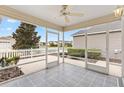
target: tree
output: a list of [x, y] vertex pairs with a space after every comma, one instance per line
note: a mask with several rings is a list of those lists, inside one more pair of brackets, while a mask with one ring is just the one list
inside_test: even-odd
[[36, 26], [30, 24], [24, 23], [22, 22], [18, 28], [17, 28], [15, 33], [12, 34], [13, 38], [17, 41], [16, 42], [13, 46], [14, 49], [22, 49], [37, 48], [38, 47], [39, 39], [40, 41], [40, 36], [37, 36], [37, 32], [35, 32]]
[[50, 47], [57, 47], [57, 44], [54, 44], [54, 42], [49, 43], [50, 45]]
[[66, 43], [65, 46], [68, 47], [72, 47], [72, 44], [70, 43]]

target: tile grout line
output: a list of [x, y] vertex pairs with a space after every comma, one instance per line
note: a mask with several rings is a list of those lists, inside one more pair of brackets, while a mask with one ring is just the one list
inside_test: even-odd
[[[63, 85], [64, 87], [65, 83], [64, 85], [61, 81], [57, 80], [54, 80], [56, 81]], [[70, 80], [67, 79], [67, 81], [71, 82], [70, 81]]]
[[32, 81], [32, 79], [31, 81], [28, 77], [25, 79], [29, 80], [29, 82], [34, 86], [32, 87], [36, 87], [34, 83]]
[[77, 86], [84, 77], [86, 77], [86, 75], [90, 72], [88, 71], [85, 75], [75, 86]]
[[119, 78], [115, 79], [117, 80], [117, 87], [119, 87]]
[[93, 80], [91, 82], [88, 87], [92, 87], [91, 86], [95, 80], [96, 79], [96, 75], [95, 75]]
[[117, 78], [118, 87], [124, 87], [122, 78], [118, 77], [120, 78]]
[[[55, 81], [58, 81], [60, 84], [60, 81], [62, 85], [64, 85], [61, 81], [57, 80]], [[71, 80], [67, 79], [68, 82], [71, 82]], [[72, 71], [75, 72], [77, 71]]]
[[58, 80], [54, 80], [56, 81], [64, 86], [64, 84]]
[[106, 79], [108, 78], [106, 76], [105, 78], [102, 86], [104, 87]]

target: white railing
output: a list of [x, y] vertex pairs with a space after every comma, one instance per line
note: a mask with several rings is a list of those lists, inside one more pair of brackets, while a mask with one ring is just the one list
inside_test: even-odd
[[[21, 58], [36, 57], [37, 56], [45, 55], [45, 48], [42, 48], [38, 49], [27, 49], [13, 50], [0, 50], [0, 58], [4, 57], [11, 58], [9, 57], [19, 56]], [[57, 48], [49, 48], [48, 50], [48, 54], [55, 53], [57, 53]]]

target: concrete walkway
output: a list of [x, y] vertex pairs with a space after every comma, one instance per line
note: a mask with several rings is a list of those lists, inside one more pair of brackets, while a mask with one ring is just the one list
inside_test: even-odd
[[[19, 64], [31, 62], [36, 61], [35, 63], [28, 64], [20, 66], [19, 66], [25, 74], [26, 74], [37, 71], [43, 69], [45, 69], [46, 65], [45, 60], [45, 56], [40, 56], [42, 57], [37, 57], [31, 58], [23, 59], [19, 61]], [[109, 67], [109, 73], [110, 75], [119, 76], [120, 78], [121, 74], [121, 65], [117, 64], [114, 64], [110, 62]], [[74, 65], [79, 66], [84, 68], [85, 66], [85, 62], [81, 60], [72, 59], [68, 58], [65, 58], [65, 63], [68, 63]], [[57, 56], [55, 56], [49, 55], [48, 58], [49, 63], [55, 61], [57, 61]], [[105, 66], [105, 61], [98, 61], [98, 62], [93, 65], [104, 66]], [[62, 59], [60, 56], [60, 63], [62, 63]]]
[[[109, 73], [110, 75], [119, 76], [120, 78], [121, 74], [121, 65], [119, 64], [115, 64], [111, 62], [109, 64]], [[67, 58], [65, 58], [65, 63], [67, 63], [79, 66], [84, 67], [85, 67], [85, 62], [80, 60], [71, 59]], [[92, 64], [105, 67], [105, 61], [99, 61], [95, 63]]]
[[[45, 69], [46, 67], [45, 56], [40, 56], [42, 57], [35, 57], [31, 58], [21, 59], [18, 64], [28, 63], [32, 62], [36, 62], [35, 63], [27, 64], [19, 66], [24, 73], [27, 74], [38, 71], [42, 69]], [[121, 74], [121, 65], [117, 64], [114, 64], [110, 62], [109, 67], [109, 73], [110, 75], [119, 76], [120, 78]], [[81, 60], [72, 59], [68, 58], [65, 58], [65, 63], [68, 63], [74, 65], [79, 66], [84, 68], [85, 66], [85, 62]], [[48, 58], [49, 63], [55, 61], [57, 61], [57, 56], [55, 56], [49, 55]], [[104, 66], [105, 66], [105, 61], [98, 61], [98, 62], [93, 65]], [[62, 63], [62, 57], [60, 57], [60, 63]]]

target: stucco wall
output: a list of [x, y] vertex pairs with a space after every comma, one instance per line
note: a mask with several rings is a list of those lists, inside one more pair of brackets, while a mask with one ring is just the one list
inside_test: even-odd
[[0, 39], [0, 50], [6, 49], [4, 50], [8, 49], [12, 49], [12, 45], [15, 44], [15, 40], [13, 39], [8, 40], [4, 39]]
[[[105, 56], [106, 54], [106, 34], [104, 33], [102, 34], [100, 34], [88, 35], [87, 40], [88, 40], [87, 43], [88, 48], [97, 48], [102, 50], [102, 56]], [[113, 32], [115, 33], [110, 33], [109, 36], [109, 48], [110, 56], [111, 58], [115, 58], [120, 59], [121, 57], [120, 53], [116, 54], [115, 53], [114, 54], [115, 50], [120, 50], [121, 48], [121, 32]], [[75, 36], [77, 37], [73, 37], [73, 47], [78, 48], [84, 48], [85, 46], [85, 40], [84, 36]]]
[[85, 37], [84, 36], [81, 36], [77, 37], [73, 37], [73, 47], [78, 48], [84, 48], [85, 46]]
[[111, 33], [109, 37], [110, 37], [109, 43], [110, 42], [109, 46], [110, 56], [111, 57], [119, 59], [121, 59], [121, 52], [120, 52], [117, 54], [114, 53], [114, 50], [121, 50], [121, 32], [117, 32], [119, 33]]

